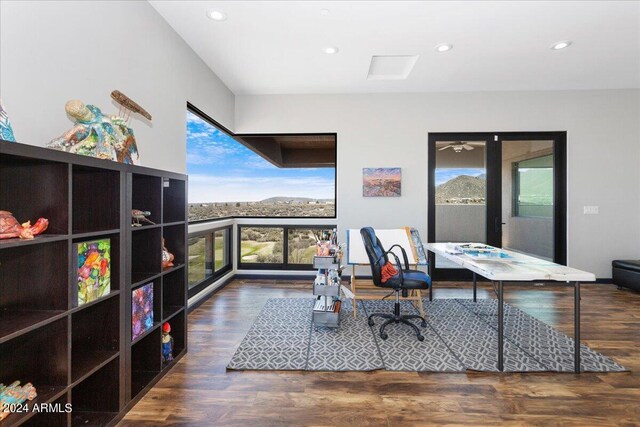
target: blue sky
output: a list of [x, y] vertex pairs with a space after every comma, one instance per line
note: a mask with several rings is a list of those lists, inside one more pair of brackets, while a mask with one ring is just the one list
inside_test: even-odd
[[257, 201], [272, 197], [305, 197], [321, 199], [334, 199], [335, 168], [306, 168], [286, 169], [278, 168], [191, 112], [187, 112], [187, 172], [189, 176], [189, 203], [212, 202]]
[[479, 168], [438, 168], [435, 172], [435, 184], [436, 186], [448, 181], [451, 179], [461, 175], [478, 176], [485, 173], [485, 169]]

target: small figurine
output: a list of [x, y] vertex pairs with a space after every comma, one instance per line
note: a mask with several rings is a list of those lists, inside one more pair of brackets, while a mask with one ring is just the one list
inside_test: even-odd
[[147, 223], [152, 224], [156, 224], [146, 217], [151, 215], [152, 214], [148, 211], [144, 211], [136, 209], [132, 209], [131, 213], [132, 215], [132, 221], [133, 219], [132, 226], [135, 227], [140, 227], [142, 226], [141, 221]]
[[167, 363], [173, 361], [173, 354], [174, 338], [170, 335], [171, 329], [169, 322], [165, 322], [162, 327], [162, 357], [163, 363]]
[[169, 268], [174, 266], [173, 260], [175, 259], [174, 255], [167, 250], [166, 245], [165, 239], [163, 237], [162, 258], [162, 268], [164, 269]]
[[46, 230], [48, 226], [48, 220], [40, 217], [32, 227], [30, 221], [20, 224], [13, 216], [11, 212], [0, 210], [0, 239], [6, 239], [18, 237], [22, 239], [33, 239], [35, 235], [40, 234]]
[[[27, 383], [23, 386], [20, 386], [20, 381], [16, 381], [8, 386], [4, 386], [4, 384], [0, 383], [0, 408], [6, 408], [10, 405], [18, 405], [28, 400], [30, 401], [37, 397], [37, 393], [35, 388], [31, 383]], [[0, 421], [7, 417], [11, 412], [3, 410], [0, 413]]]

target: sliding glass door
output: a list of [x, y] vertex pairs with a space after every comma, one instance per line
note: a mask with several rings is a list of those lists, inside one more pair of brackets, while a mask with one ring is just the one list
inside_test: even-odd
[[[438, 133], [429, 135], [428, 242], [476, 242], [507, 248], [564, 264], [566, 259], [566, 134], [562, 132], [532, 132], [528, 133]], [[436, 279], [463, 280], [470, 278], [470, 273], [440, 258], [436, 258], [432, 270]]]

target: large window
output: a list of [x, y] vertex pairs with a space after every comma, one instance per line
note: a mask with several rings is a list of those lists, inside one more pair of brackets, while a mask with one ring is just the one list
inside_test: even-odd
[[208, 231], [190, 236], [188, 240], [188, 258], [189, 272], [188, 277], [189, 297], [193, 296], [205, 288], [214, 281], [222, 276], [232, 269], [231, 260], [231, 238], [232, 228], [230, 226]]
[[268, 226], [256, 225], [246, 226], [239, 226], [239, 269], [311, 269], [313, 257], [316, 251], [316, 241], [322, 235], [323, 231], [329, 233], [335, 226], [292, 226], [286, 225]]
[[335, 135], [267, 135], [239, 136], [231, 135], [218, 127], [199, 113], [187, 111], [187, 171], [189, 175], [189, 221], [196, 221], [228, 217], [336, 217], [335, 197]]
[[554, 186], [553, 155], [539, 157], [525, 160], [513, 163], [513, 216], [526, 217], [532, 217], [553, 218]]

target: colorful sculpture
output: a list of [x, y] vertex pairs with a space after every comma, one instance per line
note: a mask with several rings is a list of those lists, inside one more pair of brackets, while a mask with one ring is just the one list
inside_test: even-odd
[[6, 140], [4, 141], [14, 142], [16, 141], [10, 121], [7, 113], [2, 104], [1, 98], [0, 100], [0, 140]]
[[[6, 408], [10, 405], [18, 405], [28, 400], [30, 401], [37, 397], [37, 393], [35, 388], [31, 383], [27, 383], [23, 386], [20, 386], [20, 381], [16, 381], [8, 386], [0, 383], [0, 408]], [[10, 412], [2, 410], [0, 413], [0, 420], [2, 420], [12, 413]]]
[[152, 116], [134, 102], [119, 91], [113, 91], [111, 95], [113, 99], [121, 105], [118, 115], [104, 115], [98, 107], [91, 105], [86, 105], [78, 100], [71, 100], [66, 103], [65, 110], [74, 122], [74, 126], [60, 137], [53, 140], [48, 144], [49, 148], [130, 164], [139, 164], [138, 150], [133, 131], [128, 125], [132, 112], [139, 113], [150, 121]]
[[162, 359], [163, 363], [167, 363], [173, 361], [173, 354], [174, 338], [170, 335], [171, 329], [169, 322], [165, 322], [162, 327]]
[[166, 245], [165, 239], [163, 237], [162, 258], [162, 268], [164, 269], [169, 268], [174, 266], [173, 260], [175, 259], [174, 255], [167, 250]]
[[49, 221], [44, 218], [39, 218], [32, 227], [30, 221], [20, 224], [13, 216], [11, 212], [5, 211], [0, 211], [0, 239], [6, 239], [18, 237], [22, 239], [33, 239], [35, 235], [41, 234], [43, 232], [47, 229]]
[[144, 211], [136, 209], [132, 209], [131, 213], [133, 222], [132, 221], [132, 226], [135, 227], [141, 227], [142, 225], [141, 221], [142, 222], [152, 224], [156, 224], [146, 217], [151, 215], [152, 214], [148, 211]]

